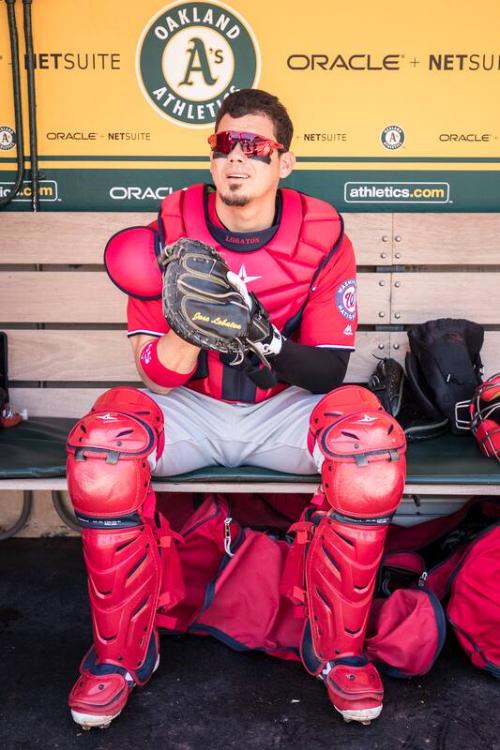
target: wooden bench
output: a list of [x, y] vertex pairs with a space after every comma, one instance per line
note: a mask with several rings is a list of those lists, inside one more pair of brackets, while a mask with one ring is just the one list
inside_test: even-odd
[[[65, 491], [63, 436], [71, 422], [86, 412], [102, 390], [120, 383], [140, 385], [125, 334], [125, 297], [109, 281], [102, 267], [102, 251], [109, 236], [123, 227], [148, 223], [154, 216], [142, 213], [5, 213], [1, 215], [0, 254], [0, 329], [8, 333], [11, 400], [19, 409], [27, 409], [30, 420], [21, 427], [0, 432], [0, 453], [4, 457], [0, 475], [1, 491], [30, 493], [43, 490], [58, 493]], [[484, 325], [486, 330], [483, 358], [486, 375], [500, 370], [500, 214], [356, 213], [344, 215], [346, 229], [355, 246], [359, 276], [360, 325], [356, 352], [351, 359], [346, 382], [365, 383], [380, 357], [392, 356], [402, 362], [407, 348], [407, 325], [439, 317], [468, 318]], [[458, 439], [450, 435], [410, 447], [403, 514], [443, 511], [443, 497], [453, 501], [477, 494], [500, 494], [500, 464], [481, 457], [470, 435]], [[247, 469], [211, 469], [180, 477], [155, 480], [154, 487], [161, 491], [294, 492], [310, 493], [319, 478], [284, 475]], [[60, 419], [55, 425], [54, 455], [49, 470], [16, 473], [8, 456], [17, 437], [25, 435], [25, 454], [34, 466], [45, 417]], [[415, 511], [415, 498], [422, 498], [420, 509]]]

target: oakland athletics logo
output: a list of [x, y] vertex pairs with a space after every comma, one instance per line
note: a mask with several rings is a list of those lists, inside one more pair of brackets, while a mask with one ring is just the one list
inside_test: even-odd
[[138, 44], [136, 66], [138, 81], [147, 100], [162, 116], [188, 127], [207, 127], [213, 123], [224, 98], [233, 91], [254, 86], [260, 75], [260, 58], [258, 46], [252, 30], [243, 18], [233, 10], [221, 3], [205, 2], [186, 2], [166, 7], [146, 24]]

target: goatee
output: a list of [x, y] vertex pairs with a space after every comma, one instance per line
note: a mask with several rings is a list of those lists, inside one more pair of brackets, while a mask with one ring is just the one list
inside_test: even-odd
[[220, 197], [223, 203], [228, 206], [233, 207], [244, 207], [249, 203], [250, 199], [248, 196], [229, 195], [225, 195], [221, 194]]

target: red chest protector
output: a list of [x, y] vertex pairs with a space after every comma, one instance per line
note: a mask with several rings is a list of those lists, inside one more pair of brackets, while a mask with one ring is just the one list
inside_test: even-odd
[[[255, 237], [244, 235], [235, 235], [223, 228], [208, 225], [208, 195], [206, 186], [198, 184], [168, 196], [161, 204], [158, 227], [162, 235], [162, 244], [170, 244], [185, 235], [214, 246], [224, 257], [231, 270], [240, 275], [261, 301], [278, 329], [288, 335], [299, 325], [301, 312], [315, 279], [341, 239], [343, 231], [342, 221], [334, 208], [325, 202], [290, 189], [281, 189], [281, 214], [279, 224], [270, 238], [263, 242], [263, 233]], [[217, 353], [209, 352], [206, 358], [201, 358], [199, 370], [187, 386], [192, 389], [220, 399], [242, 402], [260, 402], [288, 387], [281, 383], [268, 388], [258, 388], [245, 374], [223, 364]]]
[[281, 330], [287, 322], [297, 314], [305, 303], [313, 278], [342, 235], [342, 222], [335, 209], [325, 202], [290, 189], [281, 189], [282, 206], [279, 226], [270, 240], [263, 245], [257, 238], [249, 238], [234, 250], [229, 248], [234, 246], [236, 238], [227, 230], [220, 230], [227, 237], [219, 242], [210, 231], [207, 219], [207, 198], [205, 185], [194, 185], [186, 190], [176, 192], [162, 201], [159, 215], [166, 245], [185, 235], [214, 246], [224, 257], [231, 270], [245, 278], [249, 289], [257, 295], [269, 313], [274, 324]]

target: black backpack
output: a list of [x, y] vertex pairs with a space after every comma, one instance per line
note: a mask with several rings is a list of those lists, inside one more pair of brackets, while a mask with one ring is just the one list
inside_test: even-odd
[[484, 337], [484, 328], [478, 324], [467, 320], [444, 318], [413, 326], [408, 331], [410, 349], [405, 358], [406, 372], [411, 385], [413, 395], [425, 415], [431, 419], [447, 418], [452, 432], [459, 435], [464, 429], [470, 429], [470, 422], [468, 414], [468, 405], [477, 387], [482, 381], [482, 365], [480, 353]]

